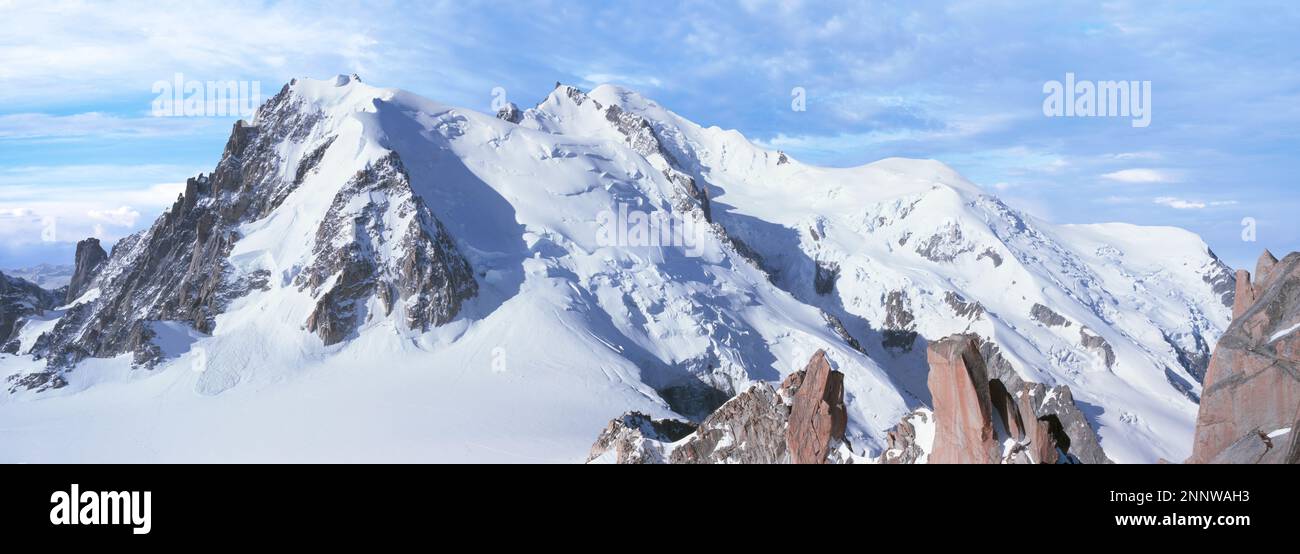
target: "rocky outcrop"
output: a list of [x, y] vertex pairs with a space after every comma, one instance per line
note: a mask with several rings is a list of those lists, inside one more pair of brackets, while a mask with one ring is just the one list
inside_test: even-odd
[[512, 102], [508, 102], [498, 110], [496, 114], [497, 118], [508, 122], [518, 124], [522, 120], [523, 112], [519, 109], [517, 105]]
[[701, 423], [698, 431], [672, 451], [669, 461], [675, 464], [783, 464], [791, 462], [791, 449], [787, 443], [786, 430], [790, 416], [790, 410], [776, 390], [765, 382], [757, 384], [725, 403]]
[[1081, 345], [1101, 357], [1104, 362], [1107, 369], [1113, 369], [1116, 361], [1116, 356], [1112, 347], [1106, 339], [1085, 326], [1080, 328], [1080, 337]]
[[1237, 270], [1236, 275], [1235, 291], [1234, 302], [1232, 306], [1232, 319], [1235, 320], [1244, 314], [1250, 307], [1254, 305], [1256, 298], [1249, 271], [1245, 270]]
[[946, 291], [944, 297], [944, 301], [953, 311], [954, 315], [961, 318], [965, 318], [973, 320], [982, 317], [985, 311], [984, 307], [978, 302], [974, 301], [967, 301], [965, 297], [953, 291]]
[[[32, 350], [33, 357], [45, 360], [50, 374], [68, 371], [85, 358], [131, 354], [137, 366], [150, 367], [161, 361], [162, 351], [153, 341], [154, 322], [181, 322], [202, 333], [213, 333], [218, 316], [236, 299], [270, 287], [270, 270], [240, 271], [228, 259], [245, 224], [269, 216], [317, 170], [335, 143], [336, 135], [322, 131], [326, 115], [287, 86], [261, 106], [252, 122], [238, 121], [231, 130], [222, 158], [212, 173], [187, 180], [183, 195], [147, 230], [120, 240], [105, 262], [96, 242], [87, 241], [78, 248], [77, 276], [67, 298], [82, 296], [89, 282], [102, 293], [96, 298], [69, 310]], [[381, 159], [345, 186], [355, 203], [332, 210], [318, 231], [316, 253], [327, 257], [285, 275], [312, 285], [317, 305], [306, 325], [330, 344], [350, 335], [371, 296], [388, 312], [399, 310], [409, 328], [424, 330], [454, 318], [462, 302], [478, 291], [470, 270], [441, 225], [417, 199], [413, 199], [398, 159], [385, 164]], [[338, 238], [338, 247], [319, 246]], [[367, 240], [382, 234], [384, 244]], [[295, 160], [285, 159], [293, 152], [303, 153]], [[376, 226], [393, 225], [381, 234]], [[338, 276], [327, 288], [325, 280]]]
[[0, 272], [0, 350], [9, 353], [17, 353], [17, 345], [10, 346], [10, 340], [20, 328], [24, 319], [34, 315], [42, 315], [47, 310], [54, 308], [62, 300], [57, 295], [25, 280], [11, 277]]
[[[364, 322], [369, 299], [376, 297], [386, 316], [399, 309], [408, 328], [421, 331], [447, 323], [458, 313], [462, 303], [477, 294], [477, 285], [468, 262], [460, 253], [443, 226], [411, 188], [408, 177], [397, 153], [390, 153], [353, 177], [336, 196], [316, 236], [315, 263], [299, 275], [296, 282], [300, 289], [310, 289], [317, 298], [317, 305], [307, 322], [307, 330], [318, 334], [326, 345], [336, 344], [346, 339]], [[401, 238], [396, 250], [383, 247], [385, 237], [394, 232]], [[351, 240], [340, 243], [339, 236], [349, 236]]]
[[[1004, 363], [995, 346], [972, 335], [954, 335], [931, 343], [927, 352], [930, 365], [929, 385], [933, 404], [933, 443], [926, 463], [1041, 463], [1111, 463], [1101, 449], [1097, 436], [1075, 403], [1067, 386], [1049, 388], [1044, 384], [1025, 382], [1003, 367], [993, 378], [980, 350], [991, 353]], [[907, 463], [923, 458], [914, 448], [908, 455], [908, 444], [916, 444], [914, 426], [899, 424], [889, 436], [890, 445], [881, 463]]]
[[993, 425], [993, 407], [986, 368], [975, 341], [967, 335], [955, 335], [929, 344], [927, 355], [929, 366], [928, 386], [932, 396], [936, 426], [934, 447], [929, 459], [930, 463], [951, 464], [982, 464], [997, 463], [1001, 457], [998, 437]]
[[792, 461], [797, 464], [816, 464], [825, 463], [834, 442], [843, 440], [847, 424], [847, 413], [843, 398], [843, 374], [831, 369], [824, 351], [818, 351], [797, 379], [792, 375], [783, 385], [782, 389], [794, 396], [790, 420], [786, 432], [786, 439], [791, 451]]
[[879, 463], [897, 465], [926, 463], [928, 454], [932, 447], [933, 435], [925, 436], [921, 429], [933, 429], [933, 412], [923, 408], [909, 414], [886, 434], [886, 448], [879, 459]]
[[[212, 174], [188, 179], [183, 194], [149, 229], [123, 239], [115, 245], [106, 263], [101, 264], [93, 283], [102, 291], [97, 299], [70, 310], [32, 352], [37, 358], [46, 360], [48, 373], [65, 372], [87, 357], [115, 357], [129, 352], [140, 366], [157, 364], [159, 350], [140, 338], [150, 322], [171, 321], [184, 323], [205, 334], [214, 331], [216, 318], [233, 300], [265, 287], [270, 277], [266, 271], [237, 272], [228, 259], [243, 224], [267, 216], [301, 183], [282, 174], [283, 154], [292, 144], [309, 152], [317, 149], [315, 142], [326, 142], [312, 133], [323, 115], [311, 109], [286, 86], [259, 109], [254, 122], [237, 122], [232, 129], [222, 157]], [[88, 261], [96, 257], [94, 249], [89, 247]]]
[[818, 261], [815, 265], [814, 284], [814, 289], [818, 295], [825, 295], [829, 294], [833, 291], [840, 274], [840, 267], [838, 263]]
[[841, 446], [847, 446], [844, 435], [847, 424], [847, 414], [843, 397], [843, 374], [832, 369], [824, 351], [819, 351], [804, 369], [788, 376], [779, 390], [764, 382], [757, 383], [726, 402], [703, 421], [694, 432], [685, 431], [690, 424], [668, 420], [652, 420], [640, 414], [630, 413], [612, 421], [594, 445], [589, 460], [622, 463], [721, 464], [784, 464], [788, 463], [821, 464], [842, 460], [837, 454]]
[[1267, 434], [1258, 430], [1247, 433], [1215, 455], [1208, 463], [1215, 464], [1289, 464], [1300, 463], [1294, 456], [1297, 446], [1296, 431], [1293, 427]]
[[831, 329], [852, 348], [857, 351], [865, 354], [866, 352], [858, 340], [852, 336], [839, 318], [827, 312], [821, 311], [823, 318]]
[[1032, 307], [1030, 313], [1030, 317], [1048, 327], [1055, 327], [1060, 326], [1069, 327], [1072, 323], [1063, 316], [1046, 306], [1036, 302]]
[[1254, 291], [1257, 299], [1262, 296], [1263, 291], [1271, 284], [1273, 278], [1278, 274], [1274, 271], [1279, 263], [1279, 260], [1269, 251], [1266, 248], [1261, 254], [1257, 261], [1256, 270], [1254, 276]]
[[622, 464], [651, 464], [662, 463], [666, 461], [664, 445], [678, 441], [694, 432], [697, 427], [691, 423], [668, 419], [655, 419], [638, 412], [630, 412], [612, 421], [601, 434], [592, 448], [587, 463], [600, 462]]
[[1221, 261], [1213, 251], [1208, 251], [1210, 262], [1202, 275], [1202, 280], [1211, 286], [1212, 293], [1218, 295], [1220, 301], [1223, 306], [1231, 308], [1234, 304], [1235, 296], [1241, 292], [1237, 284], [1237, 279], [1240, 275], [1234, 273], [1232, 269]]
[[[605, 118], [618, 131], [626, 137], [627, 144], [639, 154], [647, 158], [676, 188], [675, 209], [680, 213], [686, 213], [696, 208], [700, 210], [705, 221], [713, 223], [711, 201], [707, 188], [698, 182], [696, 178], [682, 170], [682, 165], [674, 154], [666, 147], [650, 121], [641, 115], [629, 112], [616, 105], [603, 106], [592, 100], [598, 110], [603, 110]], [[574, 87], [566, 87], [566, 93], [578, 105], [591, 99]]]
[[1279, 261], [1266, 250], [1258, 262], [1253, 285], [1249, 275], [1238, 274], [1236, 302], [1233, 311], [1236, 316], [1214, 349], [1205, 378], [1192, 455], [1188, 461], [1194, 463], [1245, 463], [1268, 463], [1289, 459], [1275, 448], [1260, 438], [1294, 427], [1300, 416], [1300, 255], [1294, 252]]
[[885, 309], [886, 316], [882, 328], [882, 346], [886, 348], [910, 351], [915, 343], [917, 337], [915, 319], [914, 315], [910, 309], [910, 299], [905, 291], [897, 290], [890, 292], [882, 298], [882, 304]]
[[1061, 462], [1066, 463], [1074, 461], [1085, 464], [1106, 464], [1113, 463], [1105, 453], [1100, 444], [1100, 439], [1073, 397], [1071, 389], [1066, 385], [1059, 385], [1052, 387], [1039, 383], [1024, 383], [1019, 394], [1024, 396], [1038, 420], [1047, 422], [1049, 431], [1056, 441], [1059, 448], [1066, 456]]
[[937, 231], [931, 236], [919, 242], [916, 246], [916, 253], [921, 256], [936, 263], [950, 263], [960, 255], [972, 251], [974, 247], [966, 240], [959, 225], [955, 223], [948, 223]]
[[103, 265], [108, 259], [108, 255], [100, 245], [100, 241], [95, 238], [89, 238], [78, 243], [75, 256], [74, 272], [70, 282], [64, 303], [69, 304], [76, 300], [87, 291], [89, 285], [96, 276]]

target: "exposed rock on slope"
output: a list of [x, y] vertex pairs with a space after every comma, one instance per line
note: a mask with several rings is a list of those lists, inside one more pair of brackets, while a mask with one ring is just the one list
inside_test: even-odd
[[71, 304], [87, 291], [89, 285], [103, 265], [108, 259], [108, 255], [100, 245], [100, 241], [95, 238], [89, 238], [78, 243], [75, 256], [74, 273], [69, 283], [65, 303]]
[[790, 409], [782, 400], [781, 395], [765, 382], [761, 382], [729, 400], [703, 421], [698, 430], [673, 449], [669, 461], [676, 464], [719, 464], [739, 463], [752, 464], [782, 464], [791, 462], [791, 449], [787, 442], [786, 431], [789, 424]]
[[[954, 335], [931, 343], [927, 353], [930, 366], [929, 385], [932, 394], [934, 429], [932, 450], [928, 454], [927, 463], [1108, 463], [1094, 432], [1074, 403], [1068, 387], [1062, 386], [1049, 389], [1044, 384], [1013, 381], [1010, 388], [999, 378], [989, 376], [978, 338], [970, 335]], [[907, 463], [923, 458], [911, 445], [916, 431], [905, 419], [891, 436], [896, 442], [881, 460], [886, 463]], [[985, 343], [985, 350], [995, 351]]]
[[933, 412], [928, 409], [920, 409], [907, 416], [885, 435], [887, 447], [878, 461], [883, 464], [919, 464], [928, 462], [928, 454], [933, 448]]
[[34, 315], [42, 315], [44, 311], [56, 307], [61, 299], [55, 294], [25, 280], [11, 277], [0, 272], [0, 345], [5, 351], [9, 350], [7, 343], [21, 324], [22, 319]]
[[766, 382], [758, 383], [725, 403], [702, 422], [694, 432], [684, 436], [675, 435], [691, 427], [687, 423], [668, 420], [652, 420], [640, 414], [630, 413], [612, 421], [594, 445], [588, 460], [621, 463], [723, 464], [736, 463], [781, 464], [820, 464], [841, 460], [836, 451], [844, 442], [844, 431], [847, 420], [843, 397], [843, 374], [831, 368], [824, 351], [819, 351], [804, 370], [791, 374], [778, 391]]
[[674, 420], [654, 419], [638, 412], [630, 412], [619, 418], [613, 420], [601, 434], [592, 448], [587, 463], [600, 462], [622, 464], [647, 464], [666, 463], [666, 458], [663, 445], [678, 441], [695, 431], [697, 427], [691, 423]]
[[950, 463], [981, 464], [996, 463], [1000, 457], [1000, 448], [997, 434], [993, 427], [992, 403], [987, 372], [975, 340], [959, 335], [929, 344], [927, 355], [930, 368], [928, 385], [933, 397], [936, 425], [936, 441], [929, 459], [931, 463]]
[[1192, 457], [1187, 461], [1194, 463], [1270, 463], [1294, 461], [1288, 453], [1295, 450], [1300, 407], [1300, 255], [1294, 252], [1279, 261], [1266, 250], [1259, 260], [1253, 285], [1247, 272], [1238, 272], [1236, 304], [1232, 307], [1235, 318], [1213, 352], [1203, 390]]
[[[397, 154], [393, 152], [365, 170], [359, 171], [337, 195], [316, 235], [315, 263], [298, 276], [296, 282], [301, 289], [310, 289], [319, 300], [307, 323], [307, 329], [318, 334], [327, 346], [342, 342], [364, 321], [367, 299], [378, 298], [386, 317], [399, 309], [407, 328], [423, 331], [447, 323], [458, 313], [462, 303], [477, 294], [477, 286], [468, 263], [456, 248], [447, 232], [421, 199], [412, 191], [408, 177]], [[397, 238], [395, 245], [384, 244], [391, 238]]]
[[819, 351], [814, 356], [804, 371], [790, 376], [782, 386], [784, 393], [793, 395], [790, 420], [786, 432], [787, 443], [791, 450], [792, 462], [799, 464], [816, 464], [825, 462], [834, 442], [843, 439], [847, 421], [847, 415], [844, 404], [843, 375], [831, 368], [824, 351]]
[[[158, 322], [179, 322], [207, 335], [214, 331], [217, 317], [235, 300], [268, 287], [273, 275], [267, 270], [240, 271], [229, 259], [244, 225], [268, 217], [315, 172], [338, 137], [326, 113], [289, 85], [260, 108], [253, 123], [236, 122], [214, 173], [189, 179], [184, 192], [150, 229], [120, 241], [107, 259], [94, 238], [78, 245], [77, 271], [67, 296], [71, 302], [93, 287], [102, 290], [98, 297], [70, 309], [32, 353], [47, 360], [48, 374], [62, 373], [88, 357], [109, 358], [130, 352], [136, 365], [151, 367], [164, 357], [154, 330]], [[423, 331], [453, 319], [463, 301], [475, 295], [478, 288], [468, 265], [443, 227], [411, 189], [408, 177], [395, 152], [362, 169], [341, 189], [316, 234], [315, 260], [291, 278], [300, 288], [310, 289], [317, 306], [305, 323], [309, 331], [317, 333], [327, 345], [341, 342], [354, 331], [373, 297], [386, 316], [399, 311], [407, 328]], [[343, 77], [337, 86], [348, 86], [352, 80]]]

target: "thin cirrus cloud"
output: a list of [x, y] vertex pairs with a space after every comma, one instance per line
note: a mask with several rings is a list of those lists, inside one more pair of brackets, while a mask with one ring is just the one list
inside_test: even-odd
[[1178, 180], [1174, 174], [1167, 170], [1163, 170], [1144, 168], [1134, 168], [1116, 171], [1104, 174], [1100, 177], [1109, 180], [1124, 183], [1140, 184], [1151, 183], [1172, 183]]
[[[856, 165], [889, 156], [932, 158], [951, 164], [974, 182], [1009, 195], [1014, 207], [1072, 206], [1058, 212], [1066, 222], [1125, 221], [1189, 226], [1229, 258], [1251, 261], [1260, 245], [1242, 243], [1236, 231], [1184, 216], [1217, 207], [1280, 222], [1260, 236], [1300, 245], [1300, 218], [1279, 217], [1300, 208], [1287, 176], [1300, 173], [1293, 130], [1300, 127], [1294, 97], [1300, 78], [1293, 68], [1299, 4], [1280, 2], [1247, 10], [1230, 4], [1191, 7], [1179, 2], [1090, 2], [1067, 0], [1030, 11], [1008, 4], [967, 1], [875, 2], [867, 10], [857, 1], [628, 2], [566, 6], [545, 0], [522, 0], [506, 11], [485, 2], [397, 2], [372, 10], [350, 0], [240, 0], [175, 10], [144, 2], [101, 3], [0, 1], [0, 148], [11, 146], [8, 163], [23, 165], [79, 157], [57, 149], [68, 143], [84, 148], [165, 136], [167, 151], [209, 152], [167, 159], [195, 163], [184, 174], [135, 174], [134, 187], [143, 190], [210, 169], [229, 121], [146, 117], [153, 82], [172, 78], [258, 80], [267, 96], [293, 77], [321, 77], [356, 72], [373, 85], [403, 88], [451, 105], [487, 110], [498, 85], [521, 107], [543, 98], [557, 80], [589, 86], [611, 81], [650, 94], [658, 103], [698, 123], [736, 129], [763, 145], [820, 165]], [[1043, 117], [1041, 86], [1068, 73], [1087, 79], [1140, 79], [1154, 82], [1151, 127], [1134, 130], [1125, 119]], [[1157, 211], [1139, 185], [1176, 185], [1178, 194]], [[131, 207], [142, 213], [136, 227], [150, 223], [145, 203], [110, 199], [79, 214]], [[1241, 204], [1215, 204], [1215, 183], [1230, 181]], [[1130, 204], [1094, 200], [1113, 192], [1123, 183], [1138, 200]], [[792, 111], [791, 90], [807, 90], [807, 112]], [[86, 181], [66, 180], [56, 186], [87, 188], [103, 175], [86, 174]], [[148, 147], [135, 158], [111, 161], [132, 167], [150, 163]], [[0, 151], [0, 186], [6, 178], [5, 158]], [[30, 151], [41, 160], [20, 159]]]
[[24, 113], [0, 115], [0, 141], [28, 140], [150, 138], [183, 136], [227, 127], [227, 120], [220, 118], [141, 117], [126, 117], [99, 112], [87, 112], [68, 115], [55, 115], [43, 113]]
[[1178, 210], [1199, 210], [1211, 207], [1232, 206], [1238, 203], [1235, 201], [1208, 201], [1190, 200], [1168, 196], [1163, 196], [1152, 199], [1154, 203]]

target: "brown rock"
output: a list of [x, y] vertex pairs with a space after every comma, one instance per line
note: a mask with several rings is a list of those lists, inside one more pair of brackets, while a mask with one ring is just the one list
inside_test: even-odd
[[[1239, 462], [1250, 458], [1242, 449], [1259, 447], [1251, 433], [1267, 433], [1293, 425], [1300, 410], [1300, 334], [1293, 328], [1300, 323], [1300, 254], [1292, 253], [1278, 263], [1267, 250], [1260, 258], [1253, 290], [1256, 301], [1238, 315], [1221, 338], [1212, 356], [1206, 377], [1190, 463]], [[1285, 459], [1289, 456], [1278, 455], [1260, 459], [1266, 462]], [[1237, 453], [1221, 456], [1225, 450], [1233, 450]]]
[[1022, 390], [1017, 394], [1016, 407], [1026, 421], [1027, 431], [1025, 438], [1028, 447], [1027, 452], [1030, 456], [1033, 463], [1048, 464], [1056, 464], [1059, 456], [1057, 439], [1053, 436], [1051, 420], [1047, 418], [1039, 419], [1034, 416], [1035, 412], [1034, 399], [1028, 390]]
[[962, 463], [991, 464], [1000, 462], [1000, 452], [992, 421], [992, 408], [987, 371], [975, 340], [968, 335], [955, 335], [930, 343], [927, 353], [930, 369], [928, 384], [933, 399], [936, 428], [933, 450], [929, 458], [930, 463]]
[[880, 464], [897, 465], [915, 464], [921, 462], [926, 453], [922, 445], [918, 443], [917, 430], [913, 422], [927, 423], [932, 414], [925, 410], [916, 410], [906, 416], [891, 430], [886, 433], [886, 448], [880, 458]]
[[1275, 276], [1273, 272], [1279, 262], [1275, 256], [1269, 251], [1266, 248], [1257, 261], [1254, 289], [1257, 297], [1262, 296], [1262, 292], [1271, 283], [1271, 279]]
[[67, 295], [64, 302], [71, 303], [84, 294], [102, 266], [108, 260], [108, 255], [100, 245], [100, 241], [95, 238], [89, 238], [78, 243], [76, 248], [74, 273], [69, 284]]
[[1021, 442], [1026, 434], [1026, 422], [1022, 420], [1021, 413], [1014, 399], [1000, 380], [992, 379], [989, 384], [991, 402], [1002, 426], [1009, 437]]
[[818, 350], [805, 369], [801, 384], [794, 394], [786, 435], [793, 463], [802, 464], [821, 464], [826, 462], [834, 441], [843, 440], [847, 422], [847, 413], [843, 398], [843, 374], [831, 368], [824, 351]]
[[1236, 275], [1236, 285], [1234, 298], [1234, 302], [1232, 308], [1232, 319], [1235, 320], [1243, 314], [1255, 303], [1256, 297], [1251, 282], [1251, 276], [1249, 272], [1245, 270], [1237, 270]]
[[790, 415], [788, 409], [777, 392], [767, 382], [760, 382], [725, 403], [702, 422], [698, 430], [672, 452], [669, 459], [671, 464], [785, 464], [791, 462], [785, 432]]
[[587, 462], [603, 460], [619, 464], [653, 464], [665, 462], [664, 445], [680, 440], [694, 431], [696, 426], [686, 422], [664, 419], [655, 419], [638, 412], [629, 412], [618, 418], [612, 420], [598, 438], [590, 452]]

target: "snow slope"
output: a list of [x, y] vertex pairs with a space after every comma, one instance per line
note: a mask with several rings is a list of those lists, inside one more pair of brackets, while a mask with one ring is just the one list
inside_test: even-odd
[[[926, 405], [924, 341], [967, 330], [995, 341], [1021, 378], [1072, 387], [1117, 462], [1185, 458], [1196, 410], [1197, 378], [1175, 349], [1215, 343], [1229, 315], [1213, 281], [1222, 269], [1199, 238], [1184, 231], [1115, 225], [1053, 226], [1015, 212], [938, 162], [892, 159], [853, 169], [816, 168], [754, 146], [734, 131], [700, 127], [625, 89], [603, 86], [587, 94], [562, 86], [515, 123], [341, 76], [331, 81], [297, 80], [287, 90], [308, 123], [281, 144], [271, 175], [285, 182], [301, 180], [269, 213], [241, 224], [228, 258], [232, 281], [266, 274], [266, 286], [236, 298], [217, 315], [210, 335], [173, 320], [150, 323], [165, 361], [152, 369], [133, 369], [131, 356], [86, 360], [61, 374], [68, 386], [42, 392], [18, 389], [0, 397], [0, 461], [459, 461], [580, 462], [606, 421], [630, 409], [661, 417], [697, 416], [754, 380], [779, 381], [822, 347], [845, 377], [850, 441], [860, 455], [878, 455], [885, 431], [913, 409]], [[430, 209], [471, 265], [479, 289], [452, 321], [425, 332], [370, 297], [357, 333], [330, 347], [305, 327], [320, 296], [294, 283], [321, 255], [312, 247], [348, 179], [396, 153], [414, 192]], [[610, 220], [633, 212], [696, 229], [689, 247], [610, 241]], [[395, 259], [400, 212], [384, 211], [372, 254], [376, 260]], [[0, 375], [26, 374], [43, 368], [24, 341], [23, 356], [0, 356]], [[97, 283], [103, 288], [139, 259], [138, 248], [119, 248]], [[814, 290], [818, 262], [839, 266], [831, 292]], [[1045, 305], [1070, 323], [1051, 327], [1030, 316], [1035, 304]], [[1103, 348], [1084, 346], [1084, 337], [1102, 337], [1113, 353], [1109, 368]], [[958, 315], [949, 292], [981, 307]], [[326, 239], [345, 243], [361, 230], [345, 229]], [[87, 298], [92, 312], [109, 301]], [[27, 329], [52, 329], [51, 318]]]

